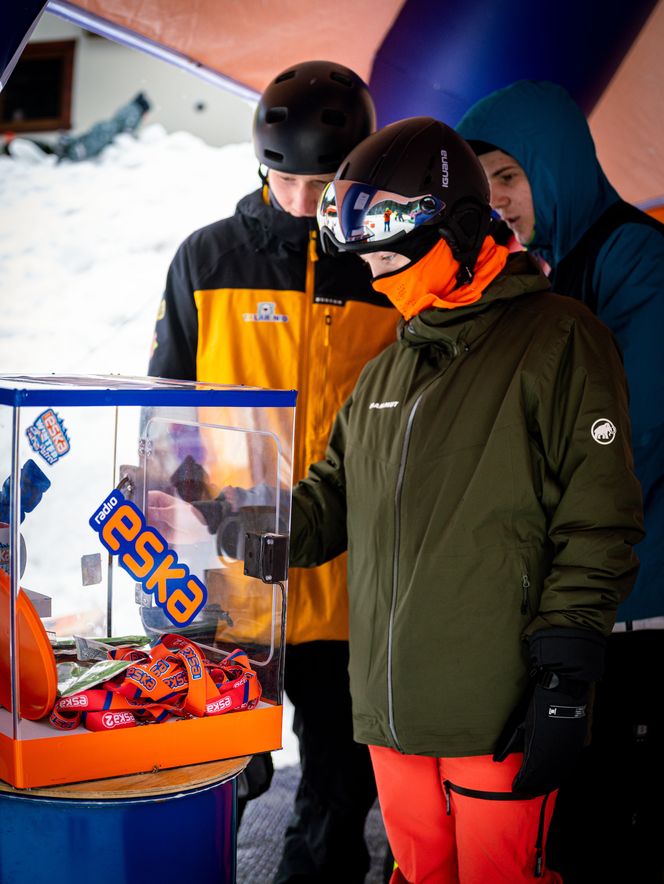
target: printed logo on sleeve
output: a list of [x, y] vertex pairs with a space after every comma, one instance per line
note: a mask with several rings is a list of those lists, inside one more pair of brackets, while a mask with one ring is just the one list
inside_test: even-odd
[[616, 437], [617, 431], [615, 426], [609, 419], [602, 418], [595, 421], [591, 428], [591, 434], [593, 439], [599, 444], [604, 445], [608, 445], [612, 443]]
[[[117, 488], [104, 501], [89, 520], [91, 527], [97, 532], [102, 543], [111, 554], [117, 556], [119, 564], [141, 585], [146, 593], [153, 593], [156, 603], [176, 626], [187, 626], [203, 608], [207, 599], [207, 588], [197, 577], [191, 574], [188, 567], [179, 561], [176, 553], [172, 551], [159, 531], [147, 525], [144, 515], [133, 502], [126, 499]], [[186, 660], [193, 678], [197, 677], [195, 661]]]
[[38, 416], [32, 425], [27, 428], [26, 433], [31, 448], [45, 459], [49, 464], [53, 465], [70, 450], [69, 438], [62, 420], [53, 409], [47, 409]]

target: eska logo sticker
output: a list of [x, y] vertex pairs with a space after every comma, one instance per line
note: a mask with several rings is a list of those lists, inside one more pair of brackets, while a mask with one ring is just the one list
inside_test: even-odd
[[187, 626], [203, 608], [207, 599], [207, 589], [197, 577], [191, 574], [187, 566], [179, 561], [177, 553], [171, 550], [160, 532], [148, 525], [142, 512], [118, 490], [114, 490], [104, 501], [89, 520], [89, 524], [97, 532], [102, 543], [111, 554], [117, 556], [119, 564], [149, 593], [153, 593], [156, 603], [176, 626]]

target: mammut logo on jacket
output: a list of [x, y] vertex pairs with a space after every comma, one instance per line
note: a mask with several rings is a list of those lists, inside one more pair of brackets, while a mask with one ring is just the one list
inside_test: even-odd
[[369, 404], [369, 409], [379, 409], [394, 408], [398, 406], [399, 402], [397, 401], [386, 401], [384, 402], [373, 402]]
[[275, 313], [276, 305], [274, 302], [259, 302], [257, 306], [257, 312], [253, 314], [246, 313], [242, 315], [245, 322], [287, 322], [289, 316]]
[[615, 425], [608, 419], [601, 418], [595, 421], [591, 428], [591, 434], [593, 438], [598, 444], [605, 445], [611, 444], [615, 438], [617, 433]]

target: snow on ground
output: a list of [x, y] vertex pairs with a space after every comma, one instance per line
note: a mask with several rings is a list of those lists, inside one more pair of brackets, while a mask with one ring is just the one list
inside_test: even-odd
[[[170, 260], [181, 241], [196, 228], [233, 213], [237, 200], [259, 185], [256, 160], [250, 143], [213, 148], [187, 132], [168, 133], [154, 124], [133, 135], [120, 135], [97, 159], [80, 163], [56, 162], [54, 158], [26, 148], [19, 157], [0, 157], [0, 374], [75, 373], [145, 375], [156, 314]], [[273, 754], [277, 767], [297, 762], [297, 743], [291, 731], [292, 706], [285, 704], [284, 751]]]
[[250, 143], [216, 148], [185, 132], [167, 134], [158, 124], [139, 130], [138, 136], [121, 135], [95, 160], [78, 163], [55, 163], [53, 156], [41, 162], [0, 156], [0, 372], [111, 373], [145, 375], [154, 322], [169, 262], [180, 242], [196, 228], [232, 213], [238, 199], [259, 184], [256, 160]]

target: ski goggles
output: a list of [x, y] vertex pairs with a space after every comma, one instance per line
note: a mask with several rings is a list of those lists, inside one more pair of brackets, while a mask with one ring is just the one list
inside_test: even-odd
[[342, 180], [334, 180], [327, 185], [320, 198], [317, 211], [317, 219], [323, 244], [327, 238], [340, 250], [364, 252], [389, 250], [390, 244], [397, 242], [415, 231], [423, 225], [432, 223], [439, 219], [446, 206], [445, 202], [430, 194], [414, 196], [405, 196], [358, 182]]

